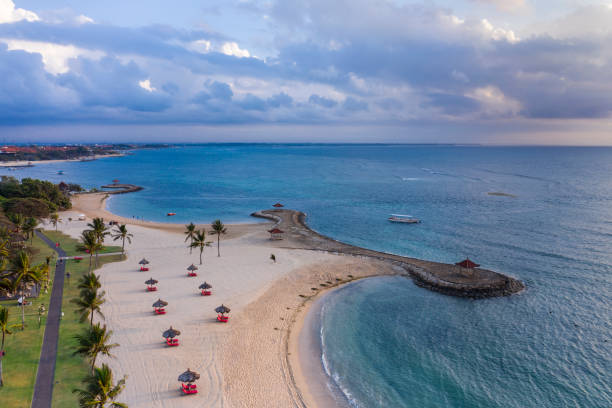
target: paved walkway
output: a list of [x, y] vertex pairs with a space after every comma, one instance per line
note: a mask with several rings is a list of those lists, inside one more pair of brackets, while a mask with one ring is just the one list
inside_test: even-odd
[[[65, 271], [65, 262], [57, 260], [56, 267], [52, 291], [49, 304], [47, 320], [39, 364], [37, 374], [32, 403], [31, 408], [51, 408], [55, 369], [58, 344], [60, 320]], [[65, 251], [60, 248], [56, 248], [55, 243], [46, 237], [43, 233], [36, 231], [37, 236], [45, 242], [58, 253], [59, 257], [66, 257]]]

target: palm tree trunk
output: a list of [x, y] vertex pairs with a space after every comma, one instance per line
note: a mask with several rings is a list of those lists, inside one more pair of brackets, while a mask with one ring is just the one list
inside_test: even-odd
[[94, 355], [92, 358], [91, 370], [92, 374], [94, 372], [96, 357], [97, 359], [97, 355]]
[[22, 311], [22, 317], [21, 319], [22, 325], [21, 329], [24, 330], [25, 328], [25, 297], [22, 293], [22, 303], [21, 307]]
[[122, 241], [122, 254], [124, 254], [125, 236], [124, 238], [123, 236]]
[[190, 240], [190, 256], [192, 253], [193, 245], [192, 247], [193, 241], [193, 237], [191, 237]]
[[0, 386], [1, 388], [4, 384], [3, 379], [3, 375], [2, 364], [4, 351], [5, 335], [4, 330], [2, 333], [2, 343], [0, 349]]
[[203, 247], [201, 247], [200, 250], [200, 265], [202, 265], [202, 259]]
[[90, 251], [89, 267], [89, 271], [91, 274], [92, 259], [93, 253], [91, 252]]
[[94, 311], [95, 310], [91, 309], [90, 325], [92, 328], [93, 326]]
[[220, 232], [218, 235], [218, 246], [217, 244], [218, 250], [218, 257], [220, 257]]

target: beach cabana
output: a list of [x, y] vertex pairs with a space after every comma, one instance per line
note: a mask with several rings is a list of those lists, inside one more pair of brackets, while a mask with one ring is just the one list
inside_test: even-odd
[[283, 239], [282, 234], [285, 232], [277, 228], [275, 228], [268, 231], [269, 232], [271, 236], [270, 239], [273, 240], [281, 240]]
[[284, 205], [280, 203], [277, 202], [277, 203], [272, 206], [276, 208], [280, 208], [284, 207]]
[[188, 267], [187, 268], [188, 272], [188, 276], [191, 277], [196, 277], [197, 275], [198, 274], [194, 271], [198, 270], [198, 267], [193, 264], [192, 264]]
[[225, 316], [225, 314], [230, 312], [232, 310], [226, 306], [222, 304], [222, 305], [216, 308], [214, 312], [218, 312], [217, 321], [225, 323], [229, 321], [229, 316]]
[[476, 268], [480, 266], [480, 265], [472, 261], [468, 258], [466, 258], [466, 259], [460, 262], [455, 263], [455, 265], [459, 267], [462, 270], [460, 271], [467, 270], [468, 273], [472, 273], [474, 268]]
[[150, 262], [145, 258], [144, 258], [139, 261], [140, 269], [140, 271], [149, 271], [149, 269], [147, 266]]
[[157, 287], [155, 285], [159, 282], [151, 277], [149, 280], [145, 281], [146, 286], [147, 284], [147, 288], [146, 290], [150, 292], [155, 291], [157, 291]]
[[187, 371], [179, 375], [178, 379], [181, 383], [181, 389], [184, 394], [195, 394], [198, 392], [197, 387], [194, 382], [200, 378], [199, 374], [188, 369]]
[[171, 325], [168, 330], [164, 331], [162, 335], [166, 340], [166, 344], [169, 346], [178, 346], [180, 341], [176, 338], [179, 334], [180, 336], [180, 331], [176, 330]]
[[205, 282], [199, 286], [199, 289], [201, 289], [201, 295], [204, 296], [209, 296], [211, 295], [211, 291], [209, 290], [213, 287], [211, 285], [206, 282]]
[[169, 303], [158, 298], [158, 301], [154, 302], [152, 306], [154, 309], [154, 313], [158, 315], [164, 314], [166, 313], [165, 308], [168, 304]]

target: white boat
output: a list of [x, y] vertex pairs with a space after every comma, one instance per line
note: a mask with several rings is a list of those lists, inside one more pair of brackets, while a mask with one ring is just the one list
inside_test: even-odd
[[415, 223], [420, 223], [420, 220], [411, 216], [412, 215], [395, 214], [391, 214], [389, 218], [387, 219], [391, 222], [404, 223], [414, 224]]

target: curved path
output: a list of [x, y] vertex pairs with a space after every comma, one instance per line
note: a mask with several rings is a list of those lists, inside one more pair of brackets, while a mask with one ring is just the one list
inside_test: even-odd
[[[45, 330], [34, 390], [31, 408], [51, 408], [55, 369], [58, 344], [61, 311], [63, 291], [65, 271], [65, 263], [60, 259], [57, 260], [52, 291], [50, 299], [46, 325]], [[52, 241], [41, 232], [36, 230], [36, 235], [44, 241], [50, 247], [55, 250], [60, 258], [65, 258], [66, 254], [64, 250], [55, 246], [55, 242]]]
[[461, 297], [482, 298], [511, 295], [524, 289], [524, 284], [518, 280], [500, 273], [481, 268], [467, 269], [460, 268], [454, 265], [406, 257], [372, 250], [351, 245], [330, 238], [316, 232], [308, 227], [305, 221], [306, 216], [303, 212], [285, 209], [263, 210], [250, 215], [276, 221], [275, 227], [283, 230], [283, 240], [271, 241], [271, 245], [288, 248], [319, 250], [356, 256], [365, 256], [382, 260], [401, 266], [405, 269], [419, 286], [448, 295]]

